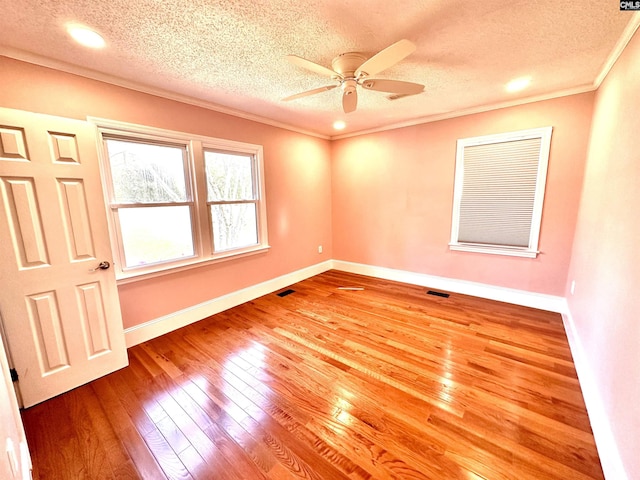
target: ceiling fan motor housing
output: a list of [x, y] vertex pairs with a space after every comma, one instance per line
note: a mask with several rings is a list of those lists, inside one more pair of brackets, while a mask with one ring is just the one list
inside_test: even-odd
[[336, 72], [342, 75], [343, 78], [354, 78], [354, 74], [357, 68], [367, 60], [367, 57], [361, 53], [355, 52], [350, 52], [339, 55], [332, 60], [332, 69]]

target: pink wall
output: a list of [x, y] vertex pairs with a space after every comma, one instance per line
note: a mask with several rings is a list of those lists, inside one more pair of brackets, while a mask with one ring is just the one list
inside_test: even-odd
[[[629, 479], [640, 479], [640, 291], [640, 161], [640, 33], [637, 32], [597, 92], [592, 130], [581, 203], [566, 294], [579, 339], [585, 351], [589, 369], [592, 373]], [[569, 292], [572, 279], [576, 282], [574, 296]]]
[[[264, 153], [270, 252], [119, 286], [119, 292], [125, 328], [145, 322], [208, 300], [332, 258], [331, 237], [330, 146], [328, 141], [142, 93], [6, 58], [0, 56], [1, 83], [0, 106], [85, 120], [87, 115], [263, 145]], [[324, 248], [321, 256], [316, 249], [321, 243]]]
[[[333, 259], [349, 261], [553, 295], [564, 295], [567, 274], [583, 176], [593, 104], [594, 92], [572, 96], [336, 141], [332, 143]], [[448, 244], [450, 238], [456, 147], [456, 139], [545, 126], [554, 126], [539, 247], [543, 253], [535, 259], [449, 251]]]
[[[586, 354], [629, 477], [640, 478], [640, 420], [637, 404], [640, 397], [640, 347], [640, 296], [635, 290], [640, 281], [640, 251], [635, 244], [640, 238], [640, 114], [640, 35], [636, 35], [596, 94], [583, 94], [348, 139], [330, 142], [212, 111], [0, 57], [0, 106], [82, 119], [89, 115], [264, 145], [270, 245], [272, 249], [265, 254], [176, 273], [119, 287], [125, 326], [132, 326], [216, 297], [331, 258], [568, 297], [577, 332]], [[542, 253], [537, 260], [449, 251], [456, 139], [549, 125], [554, 127], [540, 242]], [[576, 279], [576, 295], [570, 295], [569, 284]], [[324, 245], [324, 255], [316, 254], [318, 244]]]

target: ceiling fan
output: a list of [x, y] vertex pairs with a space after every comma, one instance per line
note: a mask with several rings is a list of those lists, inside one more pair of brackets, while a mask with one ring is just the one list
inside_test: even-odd
[[357, 107], [357, 85], [365, 89], [395, 94], [399, 96], [411, 95], [421, 93], [424, 89], [424, 85], [403, 81], [383, 79], [375, 79], [370, 77], [396, 64], [415, 51], [416, 47], [412, 42], [403, 39], [387, 47], [368, 59], [363, 53], [353, 52], [343, 53], [332, 60], [331, 69], [315, 63], [295, 55], [287, 55], [287, 60], [293, 64], [321, 75], [329, 77], [338, 83], [291, 95], [281, 100], [289, 101], [341, 87], [342, 91], [342, 103], [344, 112], [349, 113], [355, 111]]

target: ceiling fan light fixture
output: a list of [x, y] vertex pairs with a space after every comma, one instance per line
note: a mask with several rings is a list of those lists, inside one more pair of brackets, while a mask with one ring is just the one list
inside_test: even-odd
[[336, 130], [342, 130], [346, 127], [346, 123], [345, 122], [341, 120], [338, 120], [333, 123], [333, 128]]

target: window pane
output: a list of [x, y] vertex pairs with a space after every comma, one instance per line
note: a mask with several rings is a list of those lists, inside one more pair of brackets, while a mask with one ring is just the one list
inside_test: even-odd
[[133, 267], [190, 257], [194, 255], [190, 207], [185, 206], [126, 208], [119, 209], [118, 213], [126, 262], [126, 267]]
[[179, 147], [132, 142], [112, 139], [107, 139], [106, 142], [113, 181], [115, 203], [152, 203], [183, 202], [187, 201], [185, 174], [185, 148]]
[[205, 161], [208, 191], [208, 201], [212, 201], [255, 200], [252, 169], [253, 163], [253, 157], [248, 155], [224, 153], [212, 151], [205, 151]]
[[214, 251], [216, 252], [258, 244], [257, 232], [256, 204], [225, 204], [223, 205], [211, 205], [211, 214], [214, 244]]

